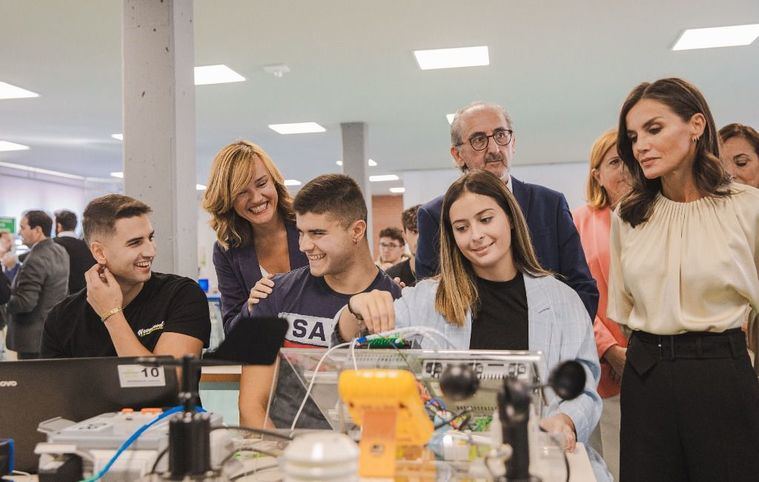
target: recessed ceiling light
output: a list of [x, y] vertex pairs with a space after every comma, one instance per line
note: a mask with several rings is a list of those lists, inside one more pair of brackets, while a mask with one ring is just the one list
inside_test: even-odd
[[426, 70], [480, 66], [484, 66], [489, 65], [489, 54], [487, 46], [424, 50], [415, 50], [414, 54], [421, 70]]
[[241, 82], [246, 80], [245, 78], [225, 65], [220, 64], [216, 65], [198, 66], [194, 68], [194, 81], [195, 85], [205, 85], [226, 83]]
[[339, 166], [343, 166], [343, 162], [342, 160], [338, 160], [337, 162], [336, 160], [336, 164]]
[[370, 176], [369, 178], [370, 182], [377, 182], [394, 181], [398, 181], [399, 179], [398, 175], [394, 175], [390, 174], [392, 175], [378, 175]]
[[685, 30], [672, 49], [673, 51], [686, 50], [749, 45], [755, 41], [759, 35], [759, 24], [750, 24], [746, 25], [742, 25], [719, 27], [692, 29]]
[[376, 167], [378, 165], [377, 162], [370, 158], [368, 161], [368, 166], [372, 167]]
[[276, 124], [269, 124], [268, 127], [280, 134], [284, 135], [289, 134], [316, 133], [324, 132], [327, 130], [316, 122], [304, 122], [302, 123]]
[[402, 194], [400, 193], [405, 193], [405, 187], [394, 187], [389, 189], [391, 193]]
[[0, 140], [0, 151], [15, 151], [26, 150], [30, 149], [29, 146], [24, 145], [11, 142], [5, 141]]
[[39, 97], [39, 94], [4, 82], [0, 82], [0, 99], [5, 99], [28, 98]]
[[452, 123], [455, 117], [455, 113], [450, 113], [452, 114], [446, 114], [446, 118], [450, 126]]
[[116, 171], [118, 172], [111, 172], [110, 175], [111, 177], [123, 179], [124, 177], [124, 173], [120, 171]]
[[66, 173], [23, 165], [14, 163], [0, 162], [0, 167], [4, 167], [14, 169], [41, 174], [66, 178], [71, 179], [75, 179], [82, 180], [86, 177]]
[[205, 185], [201, 184], [196, 184], [196, 190], [199, 191], [203, 191], [207, 189], [207, 187]]
[[119, 133], [115, 134], [112, 134], [111, 137], [117, 140], [122, 141], [123, 141], [123, 134]]
[[302, 182], [298, 180], [292, 179], [286, 179], [285, 182], [285, 186], [298, 186], [302, 184]]

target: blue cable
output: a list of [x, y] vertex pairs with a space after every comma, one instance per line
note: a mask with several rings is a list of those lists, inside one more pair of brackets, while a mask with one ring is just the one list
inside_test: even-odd
[[[113, 456], [103, 468], [96, 474], [79, 482], [93, 482], [102, 478], [110, 469], [115, 462], [121, 455], [128, 448], [149, 428], [161, 420], [175, 413], [183, 411], [185, 407], [181, 406], [176, 406], [164, 412], [138, 429], [125, 441], [121, 445]], [[198, 407], [198, 410], [206, 411], [202, 407]]]

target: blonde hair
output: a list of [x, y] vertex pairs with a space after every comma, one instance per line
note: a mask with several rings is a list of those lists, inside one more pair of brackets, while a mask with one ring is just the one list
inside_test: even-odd
[[589, 205], [595, 209], [601, 209], [610, 206], [610, 199], [608, 194], [595, 177], [593, 172], [600, 168], [604, 157], [612, 148], [616, 148], [617, 136], [617, 129], [610, 129], [601, 135], [594, 143], [591, 149], [590, 155], [589, 166], [590, 167], [586, 186], [586, 198]]
[[467, 192], [487, 196], [494, 199], [508, 217], [512, 228], [512, 254], [516, 268], [520, 272], [539, 277], [553, 275], [542, 267], [536, 257], [524, 216], [515, 198], [503, 181], [488, 171], [474, 170], [465, 174], [451, 185], [445, 195], [442, 207], [440, 230], [440, 274], [437, 278], [439, 282], [435, 299], [435, 308], [448, 322], [461, 327], [465, 323], [467, 310], [474, 310], [479, 302], [475, 279], [475, 273], [470, 261], [462, 254], [455, 241], [450, 215], [450, 209], [453, 203]]
[[234, 202], [237, 196], [245, 191], [252, 179], [255, 160], [260, 160], [273, 181], [278, 195], [277, 212], [285, 220], [295, 220], [292, 205], [292, 198], [285, 185], [283, 176], [267, 153], [259, 146], [251, 142], [241, 140], [226, 146], [219, 151], [213, 160], [203, 201], [203, 207], [211, 216], [210, 224], [216, 233], [217, 239], [223, 249], [252, 245], [253, 233], [249, 222], [238, 215], [234, 209]]

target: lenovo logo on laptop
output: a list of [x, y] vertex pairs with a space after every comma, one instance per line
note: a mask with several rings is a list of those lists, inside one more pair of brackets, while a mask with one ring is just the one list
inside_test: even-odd
[[18, 386], [18, 385], [17, 381], [13, 380], [0, 380], [0, 388], [9, 388]]

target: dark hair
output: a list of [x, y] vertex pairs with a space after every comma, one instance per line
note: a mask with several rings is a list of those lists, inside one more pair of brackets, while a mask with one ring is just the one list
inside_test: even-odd
[[759, 134], [753, 127], [737, 123], [732, 123], [722, 127], [719, 131], [719, 135], [722, 143], [734, 137], [739, 137], [744, 139], [751, 144], [758, 156], [759, 154]]
[[120, 219], [146, 215], [152, 212], [151, 208], [143, 202], [128, 196], [119, 194], [110, 194], [93, 199], [86, 207], [83, 214], [83, 232], [85, 240], [89, 243], [94, 234], [104, 234], [108, 235], [113, 232], [116, 221]]
[[418, 210], [422, 206], [418, 204], [403, 211], [402, 216], [402, 223], [404, 231], [418, 231], [417, 222]]
[[298, 214], [314, 213], [319, 214], [327, 213], [336, 217], [345, 228], [355, 221], [362, 220], [366, 222], [367, 218], [367, 207], [361, 191], [357, 183], [348, 176], [340, 174], [325, 174], [317, 177], [303, 186], [297, 194], [293, 203], [293, 209]]
[[75, 231], [77, 224], [77, 218], [76, 214], [71, 211], [67, 210], [59, 210], [54, 213], [56, 223], [61, 225], [63, 231]]
[[403, 237], [402, 232], [399, 228], [393, 227], [386, 227], [379, 232], [379, 238], [387, 237], [395, 240], [400, 242], [400, 245], [403, 246], [405, 245], [405, 240]]
[[625, 101], [620, 112], [617, 140], [617, 147], [619, 154], [629, 171], [632, 179], [632, 191], [620, 204], [620, 217], [634, 227], [648, 220], [656, 197], [661, 189], [661, 179], [647, 179], [633, 153], [631, 140], [628, 136], [626, 116], [637, 103], [644, 99], [650, 99], [664, 104], [686, 123], [696, 114], [702, 114], [707, 122], [702, 137], [697, 138], [693, 173], [697, 187], [702, 194], [708, 196], [720, 197], [730, 195], [729, 189], [725, 189], [730, 181], [719, 160], [719, 143], [713, 118], [707, 103], [700, 91], [693, 85], [683, 79], [675, 78], [665, 78], [652, 83], [644, 82], [634, 88]]
[[42, 210], [30, 210], [23, 213], [23, 217], [27, 218], [27, 223], [31, 229], [38, 227], [40, 227], [43, 233], [48, 238], [51, 234], [53, 222], [50, 216]]

